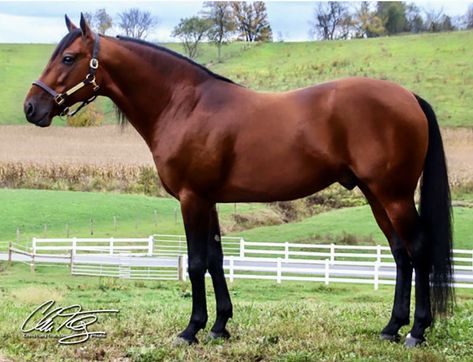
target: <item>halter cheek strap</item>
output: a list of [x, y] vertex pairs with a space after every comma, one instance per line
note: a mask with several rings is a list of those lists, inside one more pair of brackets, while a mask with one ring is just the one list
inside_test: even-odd
[[[99, 65], [98, 57], [99, 47], [99, 34], [95, 34], [95, 39], [92, 57], [89, 63], [89, 71], [84, 80], [61, 94], [57, 92], [40, 80], [35, 80], [32, 84], [40, 88], [52, 96], [55, 103], [61, 108], [60, 116], [73, 116], [82, 108], [95, 100], [97, 96], [96, 92], [101, 88], [97, 85], [95, 76]], [[94, 95], [90, 98], [81, 102], [78, 108], [72, 111], [69, 111], [69, 107], [65, 105], [66, 99], [84, 87], [92, 84]]]

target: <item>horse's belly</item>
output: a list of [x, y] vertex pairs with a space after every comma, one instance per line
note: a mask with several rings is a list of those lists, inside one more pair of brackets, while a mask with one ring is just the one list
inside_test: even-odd
[[218, 202], [265, 202], [291, 200], [303, 197], [314, 193], [328, 186], [336, 181], [336, 172], [326, 164], [301, 160], [284, 160], [275, 158], [272, 162], [254, 162], [250, 165], [234, 170], [229, 176], [227, 180], [220, 190], [217, 191]]

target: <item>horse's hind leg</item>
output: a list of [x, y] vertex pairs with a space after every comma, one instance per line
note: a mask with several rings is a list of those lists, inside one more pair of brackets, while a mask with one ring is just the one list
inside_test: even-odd
[[359, 186], [370, 204], [372, 211], [378, 225], [388, 240], [396, 263], [396, 282], [394, 300], [391, 317], [388, 323], [381, 332], [380, 337], [383, 339], [396, 342], [400, 340], [398, 333], [399, 329], [403, 326], [409, 324], [410, 301], [412, 274], [412, 265], [406, 249], [397, 235], [387, 214], [384, 208], [378, 200], [366, 186], [361, 184]]
[[224, 274], [223, 265], [223, 255], [220, 231], [217, 212], [215, 206], [214, 206], [211, 212], [210, 227], [210, 231], [207, 248], [208, 254], [208, 270], [212, 278], [216, 301], [216, 320], [209, 334], [209, 338], [230, 338], [230, 333], [225, 329], [228, 319], [232, 317], [232, 305], [227, 285]]
[[412, 328], [406, 339], [405, 346], [410, 347], [417, 346], [423, 342], [425, 329], [431, 325], [432, 321], [430, 298], [429, 276], [431, 263], [430, 256], [424, 231], [412, 197], [386, 203], [385, 205], [387, 214], [396, 232], [402, 241], [406, 246], [415, 270], [415, 306], [414, 323]]

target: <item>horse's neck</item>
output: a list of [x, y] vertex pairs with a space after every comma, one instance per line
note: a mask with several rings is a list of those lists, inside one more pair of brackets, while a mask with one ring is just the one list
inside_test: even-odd
[[[109, 97], [118, 107], [150, 146], [156, 141], [155, 137], [160, 121], [165, 110], [175, 107], [174, 103], [178, 103], [179, 108], [185, 108], [185, 103], [194, 104], [195, 100], [190, 97], [182, 97], [176, 92], [182, 92], [183, 84], [187, 88], [192, 87], [192, 82], [202, 81], [194, 74], [192, 69], [186, 69], [187, 79], [181, 75], [185, 72], [168, 71], [173, 67], [164, 63], [174, 60], [168, 56], [162, 55], [163, 59], [159, 59], [159, 52], [155, 52], [151, 55], [157, 58], [152, 62], [135, 53], [115, 40], [110, 40], [105, 44], [103, 64], [106, 74], [104, 95]], [[166, 69], [159, 68], [160, 66]]]

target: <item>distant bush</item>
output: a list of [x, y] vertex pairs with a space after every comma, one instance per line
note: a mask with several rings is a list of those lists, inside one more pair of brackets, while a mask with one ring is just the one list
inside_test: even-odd
[[103, 113], [97, 110], [96, 106], [92, 103], [87, 106], [82, 110], [75, 115], [67, 118], [67, 125], [73, 127], [83, 127], [98, 126], [102, 125], [104, 117]]

